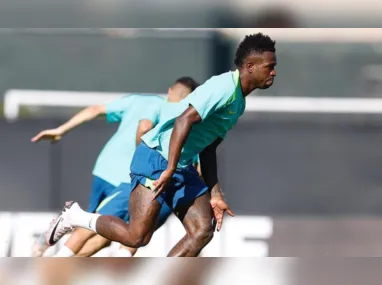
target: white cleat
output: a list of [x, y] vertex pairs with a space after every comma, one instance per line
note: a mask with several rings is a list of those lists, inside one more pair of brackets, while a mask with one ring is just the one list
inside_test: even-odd
[[73, 230], [74, 226], [71, 222], [72, 220], [73, 211], [75, 212], [76, 209], [80, 209], [78, 203], [72, 201], [66, 202], [64, 207], [61, 213], [57, 218], [53, 219], [45, 235], [46, 243], [51, 246], [55, 245], [63, 236]]

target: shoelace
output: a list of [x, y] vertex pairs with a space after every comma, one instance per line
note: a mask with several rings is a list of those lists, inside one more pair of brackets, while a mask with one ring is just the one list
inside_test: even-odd
[[58, 229], [58, 231], [56, 231], [55, 237], [60, 237], [64, 235], [68, 232], [72, 230], [74, 228], [69, 226], [65, 226], [62, 228]]

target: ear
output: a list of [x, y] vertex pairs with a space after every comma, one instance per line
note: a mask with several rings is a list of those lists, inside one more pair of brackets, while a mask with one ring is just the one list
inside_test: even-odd
[[249, 73], [250, 73], [254, 72], [255, 68], [255, 63], [251, 62], [247, 62], [245, 65], [248, 72]]

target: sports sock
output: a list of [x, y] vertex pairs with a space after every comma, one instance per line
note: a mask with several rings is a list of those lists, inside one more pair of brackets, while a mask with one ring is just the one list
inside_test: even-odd
[[73, 226], [85, 228], [97, 233], [96, 229], [96, 225], [97, 219], [102, 215], [98, 214], [95, 214], [86, 212], [82, 210], [78, 205], [71, 214], [71, 217]]
[[59, 251], [58, 253], [53, 256], [54, 257], [71, 257], [75, 255], [73, 251], [71, 249], [64, 245]]

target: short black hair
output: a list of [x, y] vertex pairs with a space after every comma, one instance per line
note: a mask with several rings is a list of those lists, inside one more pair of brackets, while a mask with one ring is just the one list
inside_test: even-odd
[[181, 84], [185, 86], [191, 90], [192, 93], [199, 85], [200, 84], [193, 79], [193, 78], [185, 76], [186, 77], [181, 77], [176, 80], [174, 84]]
[[261, 33], [255, 34], [246, 36], [239, 45], [237, 49], [235, 58], [234, 62], [237, 68], [243, 66], [244, 59], [252, 53], [258, 53], [260, 54], [266, 51], [272, 52], [276, 52], [275, 46], [275, 42], [268, 36]]

